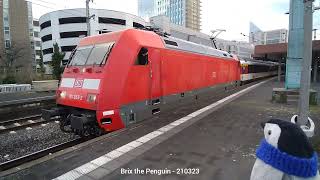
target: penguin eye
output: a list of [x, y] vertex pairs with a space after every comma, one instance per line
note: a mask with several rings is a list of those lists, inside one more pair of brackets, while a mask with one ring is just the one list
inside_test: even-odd
[[271, 130], [269, 130], [268, 133], [268, 135], [271, 135]]

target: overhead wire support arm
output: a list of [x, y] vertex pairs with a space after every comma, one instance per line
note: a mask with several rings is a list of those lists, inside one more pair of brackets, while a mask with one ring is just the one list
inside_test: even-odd
[[217, 30], [212, 30], [211, 32], [212, 34], [210, 38], [210, 39], [212, 42], [215, 49], [218, 49], [216, 45], [216, 40], [217, 36], [221, 34], [222, 32], [226, 32], [226, 30], [224, 29], [215, 29]]

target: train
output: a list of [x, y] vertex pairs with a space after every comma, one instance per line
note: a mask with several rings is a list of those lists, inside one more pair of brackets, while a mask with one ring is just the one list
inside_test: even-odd
[[166, 111], [178, 104], [182, 104], [204, 98], [240, 85], [245, 82], [258, 78], [268, 77], [276, 74], [276, 64], [267, 62], [245, 60], [224, 51], [169, 36], [152, 31], [133, 29], [129, 29], [120, 31], [86, 37], [82, 39], [71, 55], [70, 59], [63, 72], [59, 87], [56, 92], [56, 108], [42, 110], [42, 118], [48, 120], [54, 117], [59, 117], [61, 130], [83, 136], [92, 135], [99, 135], [109, 132], [118, 130], [156, 115], [162, 111]]

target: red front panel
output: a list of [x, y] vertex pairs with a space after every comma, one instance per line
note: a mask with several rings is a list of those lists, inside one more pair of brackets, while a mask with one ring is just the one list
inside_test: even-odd
[[[97, 104], [99, 97], [100, 89], [100, 85], [102, 81], [103, 77], [102, 71], [102, 67], [90, 67], [80, 66], [78, 67], [66, 67], [59, 86], [57, 93], [57, 104], [68, 106], [81, 108], [85, 109], [96, 110], [97, 108]], [[88, 102], [88, 95], [96, 95], [96, 101], [92, 102]], [[61, 97], [60, 95], [63, 91], [65, 93], [65, 97]], [[85, 69], [90, 69], [89, 72], [83, 70]]]

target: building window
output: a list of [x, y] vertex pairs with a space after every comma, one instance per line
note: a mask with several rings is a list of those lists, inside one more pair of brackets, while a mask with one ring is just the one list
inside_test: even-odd
[[11, 44], [11, 41], [9, 40], [5, 40], [5, 48], [10, 48]]
[[70, 38], [79, 37], [85, 35], [83, 36], [87, 36], [87, 31], [74, 31], [70, 32], [61, 32], [60, 34], [60, 38]]
[[35, 31], [34, 30], [34, 35], [33, 33], [34, 37], [39, 37], [39, 32]]
[[53, 48], [46, 48], [48, 49], [44, 49], [43, 52], [44, 55], [48, 54], [53, 53]]
[[111, 32], [113, 31], [103, 30], [99, 30], [99, 34], [102, 34]]
[[33, 21], [33, 25], [38, 27], [39, 25], [39, 21]]
[[40, 56], [41, 54], [41, 50], [37, 50], [35, 51], [36, 55]]
[[86, 23], [86, 19], [88, 18], [85, 17], [71, 17], [67, 18], [60, 18], [59, 20], [59, 24], [64, 24], [79, 23]]
[[34, 42], [32, 40], [30, 43], [32, 49], [34, 49]]
[[16, 67], [15, 71], [17, 72], [15, 73], [19, 73], [22, 72], [22, 68], [20, 67]]
[[41, 45], [40, 41], [35, 41], [35, 43], [36, 47], [40, 47]]
[[52, 35], [50, 34], [45, 36], [44, 35], [41, 39], [43, 43], [44, 42], [52, 40]]
[[143, 25], [139, 23], [133, 22], [133, 27], [138, 28], [144, 28], [144, 26]]
[[99, 23], [110, 24], [127, 25], [126, 24], [126, 20], [121, 19], [111, 18], [99, 17]]
[[43, 23], [40, 25], [40, 28], [43, 29], [51, 26], [51, 21], [47, 21]]
[[61, 51], [64, 52], [68, 52], [73, 51], [76, 47], [76, 45], [72, 45], [74, 46], [61, 46]]

